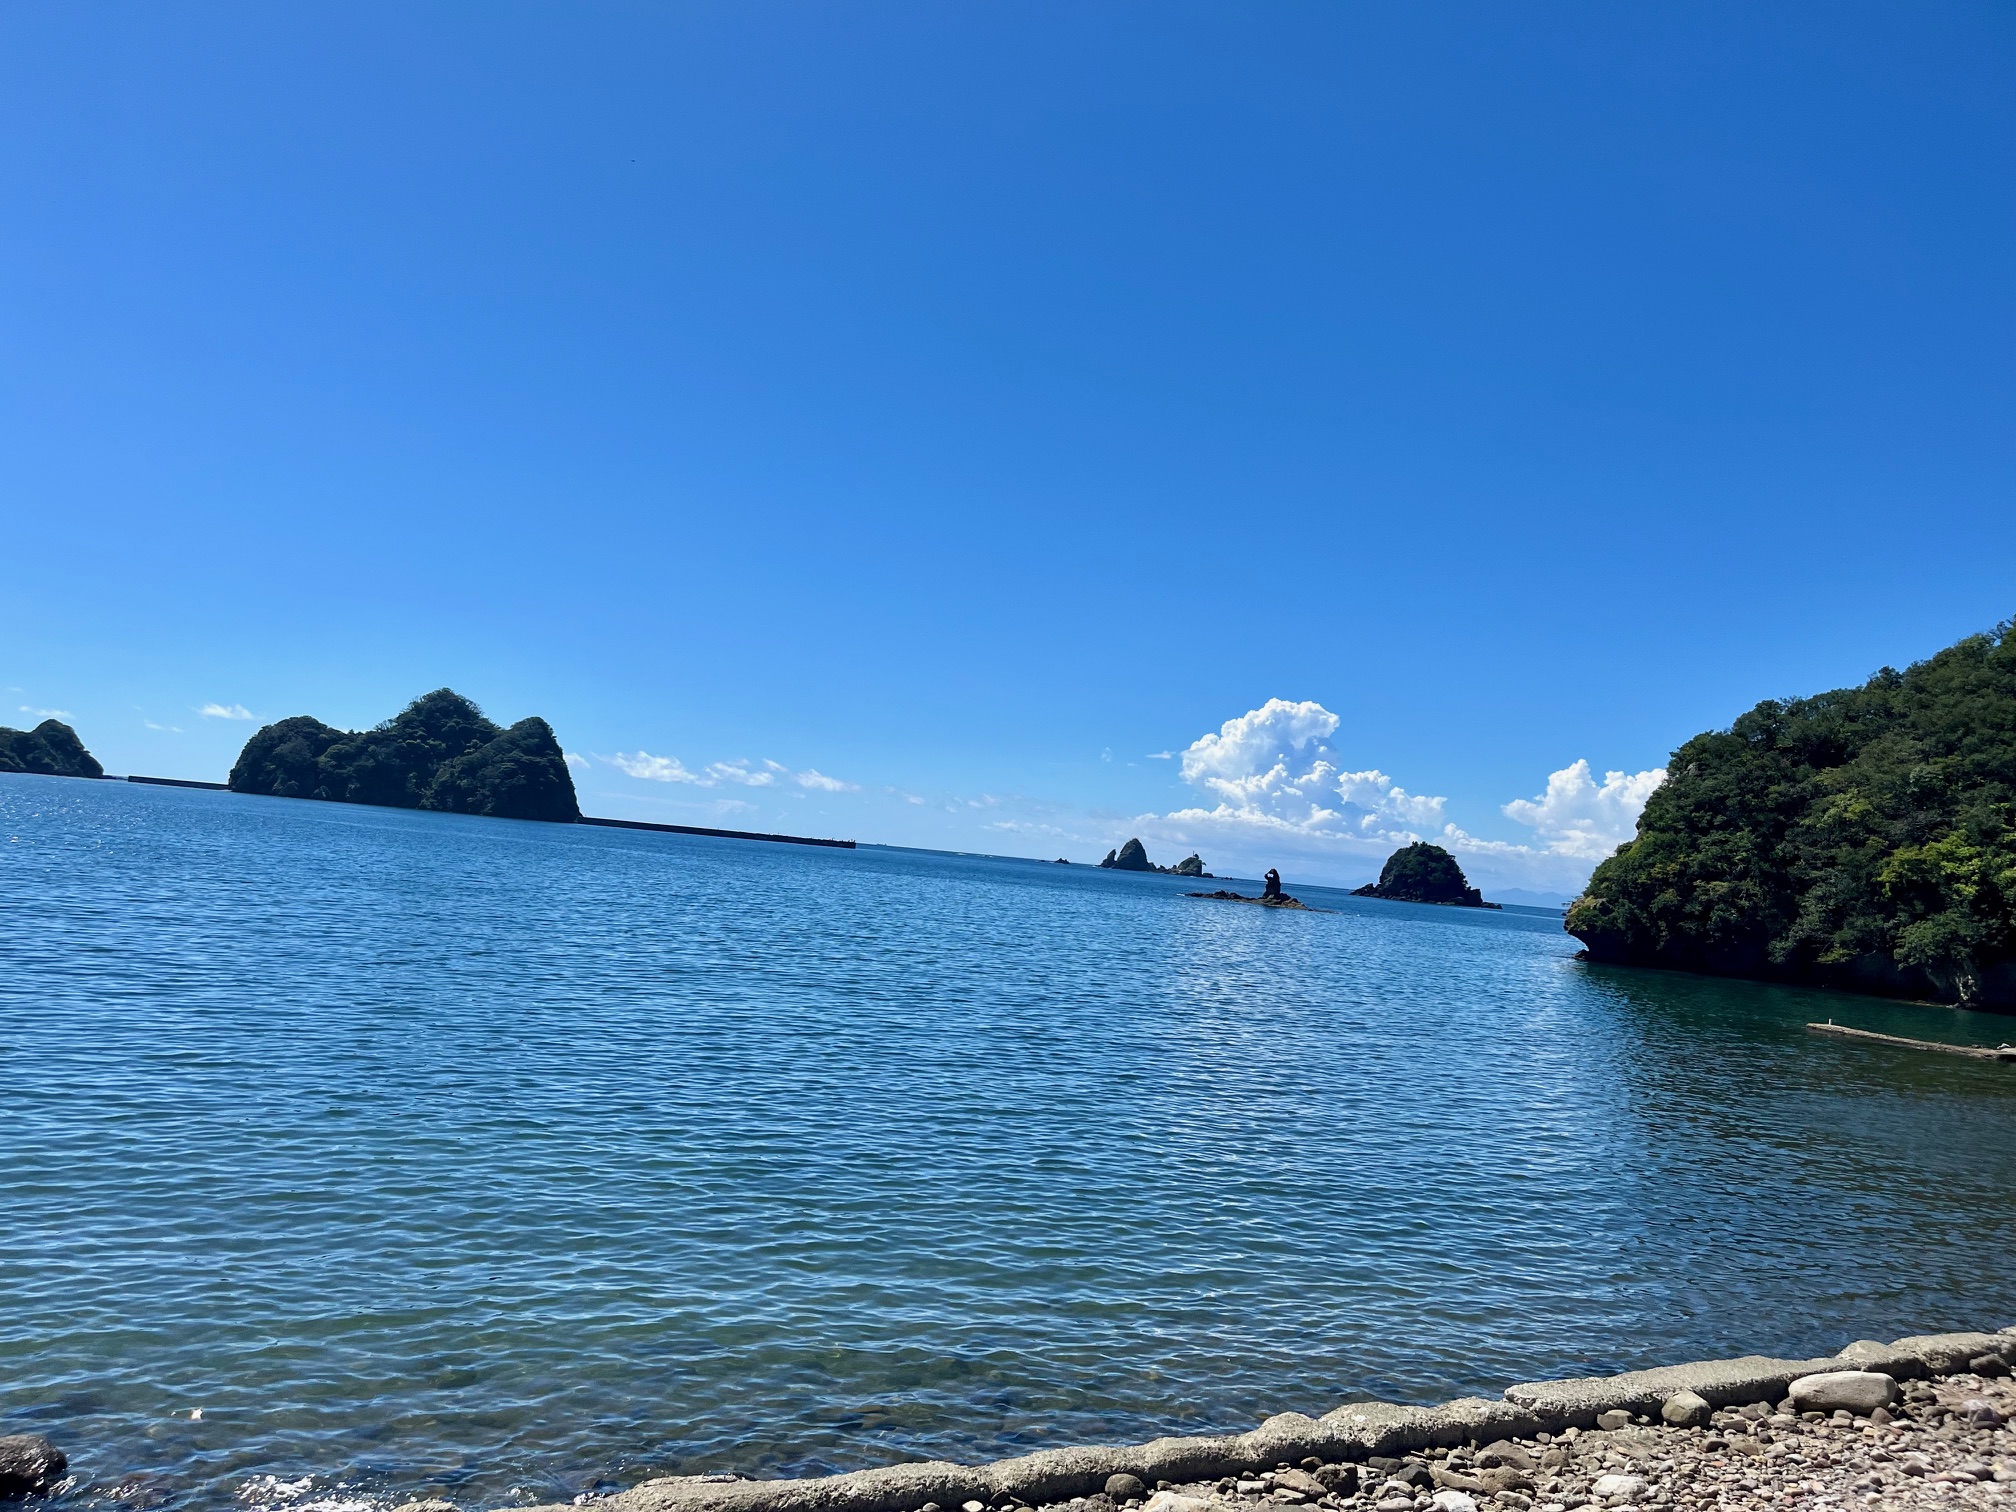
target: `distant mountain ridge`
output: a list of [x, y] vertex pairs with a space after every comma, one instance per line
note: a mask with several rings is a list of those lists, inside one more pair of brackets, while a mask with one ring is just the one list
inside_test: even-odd
[[473, 702], [445, 687], [416, 699], [395, 717], [366, 732], [344, 732], [303, 714], [262, 727], [247, 741], [226, 784], [236, 792], [558, 822], [577, 822], [580, 813], [571, 775], [551, 726], [535, 715], [504, 729], [489, 720]]

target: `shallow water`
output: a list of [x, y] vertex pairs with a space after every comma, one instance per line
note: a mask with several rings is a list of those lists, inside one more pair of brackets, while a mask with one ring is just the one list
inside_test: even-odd
[[1425, 909], [1289, 886], [1334, 913], [1286, 914], [1184, 899], [1178, 880], [900, 850], [832, 851], [15, 776], [0, 785], [0, 1432], [46, 1431], [73, 1454], [76, 1505], [358, 1507], [434, 1493], [471, 1507], [561, 1498], [670, 1471], [808, 1472], [1251, 1425], [1271, 1410], [1324, 1410], [1350, 1395], [1433, 1400], [1537, 1377], [1758, 1350], [1807, 1355], [1865, 1336], [2016, 1323], [2016, 1068], [1810, 1037], [1806, 1020], [1994, 1042], [2016, 1025], [1841, 996], [1579, 964], [1554, 916]]

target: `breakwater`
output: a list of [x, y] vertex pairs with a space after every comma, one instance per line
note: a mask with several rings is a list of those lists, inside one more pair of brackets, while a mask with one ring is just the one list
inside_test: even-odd
[[[1965, 1373], [2006, 1378], [2016, 1354], [2016, 1326], [1996, 1332], [1962, 1332], [1853, 1343], [1834, 1356], [1797, 1360], [1750, 1356], [1593, 1377], [1514, 1384], [1498, 1398], [1469, 1397], [1433, 1407], [1349, 1402], [1317, 1418], [1290, 1411], [1270, 1417], [1250, 1433], [1222, 1437], [1162, 1438], [1137, 1446], [1060, 1448], [977, 1466], [932, 1461], [803, 1480], [746, 1480], [724, 1475], [659, 1478], [593, 1503], [612, 1512], [917, 1512], [928, 1507], [1003, 1512], [1103, 1497], [1111, 1504], [1135, 1501], [1157, 1488], [1160, 1512], [1206, 1512], [1217, 1493], [1267, 1497], [1269, 1502], [1347, 1501], [1371, 1489], [1359, 1465], [1381, 1474], [1408, 1468], [1402, 1457], [1475, 1445], [1496, 1448], [1494, 1468], [1532, 1469], [1539, 1458], [1516, 1444], [1663, 1423], [1672, 1428], [1707, 1428], [1717, 1410], [1774, 1404], [1786, 1419], [1867, 1416], [1903, 1404], [1896, 1383]], [[1415, 1507], [1413, 1492], [1441, 1484], [1440, 1512], [1473, 1512], [1485, 1480], [1455, 1488], [1425, 1460], [1417, 1460], [1420, 1478], [1393, 1486]], [[1643, 1500], [1650, 1486], [1641, 1475], [1628, 1487], [1617, 1474], [1593, 1499], [1621, 1506]], [[1972, 1425], [1997, 1433], [2006, 1414], [1984, 1401]], [[1512, 1508], [1532, 1505], [1525, 1492], [1508, 1479], [1502, 1486]], [[533, 1509], [537, 1512], [568, 1512], [575, 1503]]]
[[584, 815], [576, 822], [586, 825], [646, 831], [835, 848], [856, 849], [856, 841], [849, 840], [803, 837], [789, 835], [594, 817]]
[[[855, 840], [805, 837], [780, 834], [607, 818], [583, 815], [574, 822], [584, 825], [697, 836], [835, 848], [856, 849]], [[136, 784], [216, 791], [231, 791], [228, 784], [184, 779], [130, 775], [123, 780]]]

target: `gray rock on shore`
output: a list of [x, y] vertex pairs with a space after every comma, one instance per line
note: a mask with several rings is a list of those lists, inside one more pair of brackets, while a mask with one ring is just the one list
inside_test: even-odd
[[1816, 1411], [1830, 1414], [1838, 1410], [1865, 1417], [1880, 1408], [1886, 1409], [1895, 1403], [1899, 1395], [1896, 1381], [1889, 1374], [1866, 1371], [1839, 1371], [1808, 1375], [1792, 1382], [1787, 1393], [1796, 1412]]
[[48, 1495], [67, 1474], [68, 1464], [66, 1455], [44, 1436], [31, 1434], [0, 1436], [0, 1499], [18, 1499], [23, 1497]]

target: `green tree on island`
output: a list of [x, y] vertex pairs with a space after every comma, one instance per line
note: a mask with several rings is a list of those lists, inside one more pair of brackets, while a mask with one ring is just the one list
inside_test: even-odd
[[1785, 702], [1763, 701], [1726, 730], [1698, 735], [1673, 754], [1667, 782], [1649, 800], [1634, 838], [1598, 867], [1565, 921], [1594, 959], [1823, 984], [2016, 1012], [2016, 636], [2007, 622], [1899, 672], [1886, 667], [1862, 686]]
[[579, 819], [578, 803], [563, 753], [548, 723], [534, 716], [505, 729], [490, 721], [474, 703], [446, 688], [421, 696], [393, 718], [368, 731], [347, 734], [309, 716], [296, 716], [262, 728], [249, 739], [230, 775], [229, 786], [239, 792], [562, 822]]

